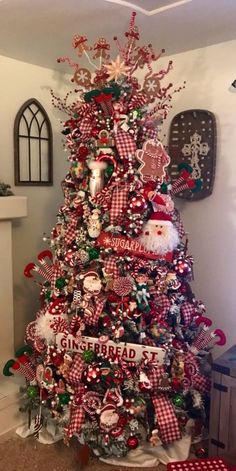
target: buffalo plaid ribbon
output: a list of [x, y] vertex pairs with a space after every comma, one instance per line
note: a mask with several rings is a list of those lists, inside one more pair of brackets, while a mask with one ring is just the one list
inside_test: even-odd
[[82, 358], [80, 354], [76, 354], [74, 358], [74, 360], [72, 366], [68, 375], [68, 383], [73, 385], [74, 386], [79, 385], [81, 380], [82, 373], [85, 367], [85, 365]]
[[91, 138], [91, 133], [93, 126], [93, 122], [90, 116], [87, 117], [82, 120], [81, 124], [80, 122], [79, 129], [82, 135], [82, 138], [84, 141], [90, 138]]
[[75, 238], [76, 234], [77, 219], [77, 215], [72, 214], [70, 220], [69, 224], [68, 224], [65, 235], [65, 241], [67, 245], [70, 245]]
[[70, 407], [70, 414], [69, 425], [64, 430], [68, 438], [70, 438], [76, 433], [80, 433], [85, 417], [85, 413], [82, 404], [82, 398], [85, 392], [84, 385], [79, 385], [81, 386], [76, 387], [74, 391], [74, 396], [73, 401]]
[[115, 142], [117, 150], [121, 159], [127, 159], [130, 155], [134, 155], [137, 149], [136, 144], [133, 138], [130, 134], [123, 130], [123, 129], [119, 128], [115, 136]]
[[146, 336], [146, 338], [145, 336], [142, 340], [142, 344], [149, 346], [156, 347], [156, 345], [155, 341], [150, 338]]
[[194, 305], [188, 302], [183, 302], [185, 303], [182, 303], [180, 310], [183, 323], [185, 326], [189, 326], [190, 325], [195, 314], [195, 309]]
[[158, 134], [157, 131], [157, 130], [150, 128], [145, 128], [145, 130], [142, 129], [141, 134], [141, 136], [140, 136], [142, 140], [153, 139], [153, 140], [157, 139]]
[[119, 269], [117, 265], [118, 259], [119, 258], [113, 255], [108, 257], [103, 261], [104, 269], [105, 273], [108, 275], [112, 275], [115, 280], [119, 275]]
[[171, 304], [169, 298], [164, 294], [160, 294], [156, 299], [156, 301], [161, 311], [160, 313], [160, 317], [163, 319], [165, 319], [168, 313], [171, 306]]
[[163, 444], [168, 444], [173, 442], [173, 441], [181, 439], [181, 434], [177, 418], [174, 411], [173, 407], [169, 399], [163, 394], [160, 394], [153, 397], [152, 400], [154, 407], [158, 425], [161, 440]]
[[163, 394], [158, 394], [158, 388], [160, 380], [162, 376], [165, 371], [163, 366], [159, 366], [155, 363], [151, 363], [147, 372], [147, 375], [151, 383], [152, 389], [152, 400], [155, 411], [156, 418], [158, 425], [161, 439], [164, 445], [180, 439], [181, 435], [177, 418], [175, 414], [174, 409], [169, 399]]
[[127, 206], [129, 187], [128, 185], [123, 185], [121, 186], [116, 186], [114, 190], [113, 190], [111, 206], [110, 213], [110, 224], [114, 224], [119, 225], [117, 224], [119, 221], [119, 217], [122, 216], [123, 211]]

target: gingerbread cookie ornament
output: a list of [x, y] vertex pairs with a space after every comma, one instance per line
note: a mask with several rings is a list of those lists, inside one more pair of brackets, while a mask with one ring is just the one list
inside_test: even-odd
[[153, 140], [149, 140], [144, 143], [143, 148], [136, 151], [137, 159], [141, 164], [139, 171], [143, 180], [143, 181], [154, 180], [158, 179], [162, 183], [164, 178], [166, 174], [166, 168], [170, 162], [170, 158], [166, 152], [161, 142], [160, 141], [156, 142]]

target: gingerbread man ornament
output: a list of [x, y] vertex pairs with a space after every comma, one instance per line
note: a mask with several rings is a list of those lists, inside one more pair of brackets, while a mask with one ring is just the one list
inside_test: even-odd
[[141, 174], [143, 181], [154, 180], [158, 179], [162, 183], [166, 173], [166, 168], [170, 162], [170, 158], [166, 152], [161, 142], [159, 141], [149, 140], [144, 143], [143, 148], [136, 151], [137, 159], [141, 164], [139, 171]]

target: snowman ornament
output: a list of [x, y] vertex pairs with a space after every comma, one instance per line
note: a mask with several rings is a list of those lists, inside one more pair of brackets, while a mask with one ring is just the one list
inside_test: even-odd
[[94, 239], [98, 237], [101, 231], [102, 225], [100, 218], [101, 211], [98, 209], [93, 209], [88, 219], [87, 228], [89, 236]]

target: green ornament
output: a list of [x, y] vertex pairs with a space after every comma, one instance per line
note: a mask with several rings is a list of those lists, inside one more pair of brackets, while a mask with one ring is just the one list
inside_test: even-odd
[[162, 193], [166, 194], [168, 190], [168, 187], [166, 183], [162, 183], [161, 188]]
[[108, 164], [108, 165], [105, 171], [105, 175], [110, 178], [112, 175], [114, 170], [114, 166], [112, 164]]
[[56, 288], [61, 289], [66, 285], [66, 282], [64, 278], [61, 277], [57, 279], [55, 284]]
[[99, 256], [100, 250], [98, 248], [92, 247], [93, 248], [89, 248], [87, 251], [87, 252], [89, 256], [90, 260], [97, 259]]
[[26, 391], [27, 395], [30, 399], [33, 399], [37, 397], [38, 395], [38, 387], [33, 385], [29, 385], [31, 386], [28, 386]]
[[179, 408], [183, 408], [185, 403], [184, 398], [181, 394], [176, 394], [172, 397], [172, 401], [174, 405], [175, 406]]
[[67, 405], [69, 403], [70, 399], [70, 394], [67, 392], [63, 393], [58, 394], [59, 401], [60, 405]]
[[82, 356], [83, 360], [87, 363], [91, 363], [94, 359], [95, 358], [95, 354], [93, 350], [85, 350], [82, 354]]
[[51, 291], [47, 291], [45, 295], [46, 300], [50, 301], [51, 299]]

